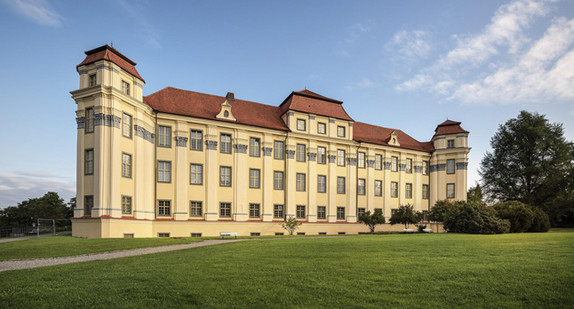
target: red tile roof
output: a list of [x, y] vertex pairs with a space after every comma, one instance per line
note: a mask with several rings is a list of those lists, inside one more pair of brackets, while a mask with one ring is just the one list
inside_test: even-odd
[[394, 147], [394, 146], [388, 144], [392, 132], [395, 131], [397, 134], [398, 143], [400, 144], [400, 148], [404, 148], [428, 152], [435, 151], [432, 142], [419, 142], [407, 134], [400, 130], [376, 126], [360, 122], [354, 122], [353, 129], [353, 139], [357, 141]]
[[[215, 119], [221, 109], [221, 105], [226, 99], [225, 97], [212, 95], [190, 91], [169, 87], [144, 97], [144, 102], [157, 111], [173, 114], [209, 119]], [[288, 131], [287, 127], [281, 118], [281, 111], [278, 107], [237, 99], [229, 101], [232, 107], [231, 111], [238, 123], [266, 128]]]
[[296, 91], [292, 92], [283, 102], [279, 107], [284, 114], [288, 110], [292, 110], [340, 119], [344, 120], [353, 121], [353, 120], [346, 112], [342, 106], [343, 102], [326, 97], [305, 89], [306, 90]]
[[131, 60], [112, 47], [106, 44], [106, 45], [84, 52], [87, 56], [81, 63], [77, 65], [78, 69], [80, 66], [90, 64], [100, 60], [107, 60], [112, 62], [119, 66], [123, 69], [141, 80], [145, 82], [145, 81], [139, 74], [135, 67], [136, 63]]
[[462, 133], [469, 133], [469, 132], [465, 130], [460, 126], [461, 122], [454, 121], [450, 120], [447, 120], [440, 124], [439, 124], [435, 130], [435, 134], [434, 134], [433, 138], [440, 135], [444, 135]]

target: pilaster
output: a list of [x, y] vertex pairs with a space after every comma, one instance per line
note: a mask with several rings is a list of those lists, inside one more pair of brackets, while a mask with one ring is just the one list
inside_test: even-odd
[[186, 123], [182, 121], [177, 121], [175, 125], [174, 135], [175, 137], [172, 143], [172, 147], [175, 147], [175, 162], [173, 170], [175, 182], [174, 184], [175, 188], [174, 197], [174, 220], [186, 220], [189, 218], [188, 209], [189, 205], [188, 192], [187, 188], [189, 184], [189, 172], [190, 168], [187, 156], [189, 151], [187, 146], [188, 134], [188, 129]]
[[205, 181], [207, 190], [206, 191], [206, 206], [205, 219], [208, 221], [217, 221], [219, 216], [218, 197], [218, 192], [219, 184], [218, 180], [219, 176], [218, 163], [218, 151], [217, 146], [219, 138], [217, 128], [212, 125], [208, 125], [206, 129], [205, 140]]

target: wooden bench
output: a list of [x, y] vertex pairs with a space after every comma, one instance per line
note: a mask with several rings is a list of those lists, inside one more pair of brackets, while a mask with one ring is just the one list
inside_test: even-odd
[[415, 231], [412, 229], [407, 229], [409, 228], [403, 230], [405, 231], [403, 232], [408, 233], [412, 233]]
[[237, 238], [238, 233], [234, 232], [221, 232], [220, 235], [222, 238], [223, 240], [225, 237], [229, 237], [234, 236], [236, 240]]

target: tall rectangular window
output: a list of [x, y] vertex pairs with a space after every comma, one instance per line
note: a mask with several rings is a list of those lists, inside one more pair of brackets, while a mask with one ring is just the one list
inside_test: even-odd
[[85, 175], [92, 175], [94, 172], [94, 150], [92, 149], [86, 149], [85, 152], [84, 159], [85, 163], [84, 168]]
[[189, 213], [190, 217], [201, 217], [203, 216], [202, 207], [202, 202], [200, 201], [190, 201], [190, 209]]
[[227, 202], [220, 202], [220, 217], [225, 218], [231, 218], [231, 203]]
[[321, 220], [325, 220], [326, 218], [326, 206], [318, 206], [317, 209], [317, 219]]
[[429, 175], [429, 165], [430, 167], [429, 161], [423, 161], [422, 172], [423, 175]]
[[93, 207], [93, 195], [88, 195], [84, 197], [84, 216], [91, 216], [92, 211]]
[[297, 205], [296, 208], [296, 218], [299, 219], [305, 219], [306, 217], [306, 206], [304, 205]]
[[318, 193], [326, 193], [326, 175], [318, 175], [317, 186]]
[[362, 208], [358, 208], [357, 211], [357, 219], [358, 219], [364, 214], [365, 214], [366, 211], [365, 208], [361, 207]]
[[260, 188], [260, 170], [258, 169], [250, 169], [249, 172], [249, 187], [252, 188]]
[[284, 174], [282, 171], [274, 171], [274, 190], [283, 190], [283, 186]]
[[130, 84], [127, 82], [122, 80], [121, 84], [122, 88], [121, 89], [122, 93], [127, 94], [125, 95], [130, 95]]
[[201, 164], [197, 164], [191, 163], [190, 166], [190, 184], [195, 185], [202, 185], [203, 183], [203, 165]]
[[190, 150], [194, 150], [201, 151], [203, 150], [203, 132], [200, 130], [192, 130], [194, 129], [190, 130]]
[[297, 130], [300, 131], [306, 131], [306, 121], [303, 119], [297, 119]]
[[306, 145], [304, 144], [297, 144], [296, 149], [296, 160], [299, 162], [305, 162], [306, 160]]
[[345, 166], [345, 150], [338, 149], [337, 152], [337, 165], [340, 166]]
[[382, 196], [382, 181], [380, 180], [375, 180], [374, 187], [374, 191], [375, 196]]
[[453, 183], [448, 183], [446, 189], [446, 194], [447, 199], [454, 199], [455, 197], [455, 184]]
[[398, 182], [391, 182], [391, 197], [393, 198], [397, 198], [398, 196]]
[[358, 152], [357, 157], [357, 162], [358, 168], [365, 168], [365, 152]]
[[129, 196], [122, 195], [121, 199], [122, 215], [131, 215], [132, 213], [132, 198], [133, 197]]
[[249, 206], [249, 217], [252, 218], [260, 218], [260, 204], [254, 203], [250, 203]]
[[274, 218], [278, 219], [281, 218], [281, 219], [284, 218], [284, 205], [279, 204], [275, 204], [274, 207]]
[[169, 200], [158, 200], [158, 204], [157, 213], [158, 216], [171, 216], [171, 201]]
[[406, 165], [405, 169], [406, 173], [412, 173], [413, 167], [412, 159], [408, 158], [406, 160]]
[[94, 109], [91, 107], [85, 109], [85, 133], [93, 133], [94, 131]]
[[454, 174], [455, 172], [455, 160], [453, 159], [447, 159], [447, 174]]
[[132, 155], [124, 153], [122, 153], [122, 177], [131, 178], [132, 176]]
[[337, 129], [337, 136], [340, 137], [345, 137], [346, 133], [345, 135], [345, 127], [343, 126], [338, 126]]
[[97, 75], [95, 74], [90, 74], [89, 77], [89, 87], [91, 87], [96, 86], [97, 82]]
[[132, 138], [132, 116], [128, 114], [124, 113], [123, 112], [122, 130], [122, 134], [123, 136], [128, 138]]
[[220, 166], [220, 186], [223, 187], [231, 187], [231, 171], [232, 173], [231, 167], [224, 166]]
[[317, 163], [320, 164], [326, 164], [326, 148], [321, 146], [318, 146], [317, 149]]
[[171, 127], [169, 126], [161, 126], [161, 124], [158, 128], [158, 146], [161, 147], [165, 147], [170, 148], [171, 146]]
[[376, 154], [375, 157], [375, 169], [378, 170], [382, 170], [382, 165], [383, 167], [382, 160], [382, 155], [378, 154]]
[[277, 159], [284, 159], [285, 153], [284, 142], [282, 141], [274, 141], [274, 158]]
[[423, 184], [422, 187], [422, 198], [425, 199], [429, 199], [429, 185], [427, 184]]
[[343, 177], [339, 176], [338, 178], [337, 176], [337, 193], [340, 194], [345, 194], [345, 177]]
[[338, 208], [337, 206], [337, 212], [336, 217], [337, 215], [337, 220], [345, 220], [345, 207], [343, 207], [339, 206]]
[[231, 135], [229, 134], [223, 134], [223, 132], [220, 136], [220, 152], [223, 153], [231, 153]]
[[296, 173], [296, 190], [299, 191], [306, 191], [306, 174], [302, 173]]
[[365, 179], [360, 178], [358, 179], [357, 180], [357, 194], [360, 195], [365, 195]]
[[391, 159], [391, 171], [393, 172], [397, 172], [398, 170], [398, 157], [394, 156], [392, 156]]
[[406, 183], [405, 186], [405, 198], [410, 199], [412, 198], [412, 183]]
[[260, 157], [260, 150], [261, 148], [260, 143], [260, 139], [258, 138], [250, 137], [249, 154], [250, 156], [255, 157]]
[[318, 134], [326, 134], [326, 124], [327, 123], [319, 122], [317, 124], [317, 130]]
[[158, 161], [158, 182], [162, 182], [167, 183], [171, 182], [171, 162], [169, 161]]

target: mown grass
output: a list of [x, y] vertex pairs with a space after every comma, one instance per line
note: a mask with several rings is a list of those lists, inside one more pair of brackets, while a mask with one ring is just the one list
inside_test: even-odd
[[58, 257], [122, 250], [161, 246], [187, 243], [201, 241], [201, 238], [185, 238], [181, 239], [163, 238], [108, 239], [89, 239], [77, 238], [69, 236], [51, 236], [10, 242], [4, 243], [0, 243], [0, 261], [12, 259], [28, 259]]
[[266, 239], [104, 261], [99, 261], [0, 273], [0, 308], [80, 307], [101, 308], [163, 308], [184, 307], [213, 308], [507, 308], [573, 308], [574, 302], [574, 232], [555, 232], [553, 233], [489, 235], [433, 234], [397, 235], [304, 239]]

